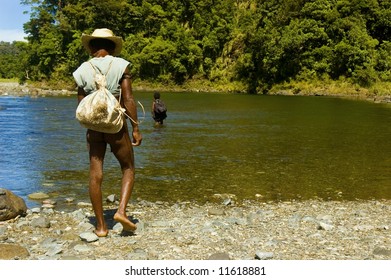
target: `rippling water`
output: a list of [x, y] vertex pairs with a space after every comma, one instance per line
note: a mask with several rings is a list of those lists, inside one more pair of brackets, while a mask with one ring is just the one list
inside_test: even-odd
[[[236, 195], [240, 199], [255, 199], [274, 200], [319, 198], [326, 199], [391, 199], [391, 127], [391, 109], [389, 105], [321, 97], [255, 96], [246, 95], [173, 93], [162, 95], [169, 109], [165, 127], [155, 128], [149, 113], [152, 94], [136, 93], [136, 98], [145, 105], [147, 116], [141, 127], [144, 139], [141, 147], [135, 147], [137, 175], [133, 197], [154, 201], [194, 200], [201, 203], [207, 201], [216, 193], [227, 193]], [[0, 187], [9, 189], [26, 199], [28, 206], [36, 204], [26, 198], [32, 192], [43, 191], [58, 199], [73, 196], [80, 200], [88, 201], [88, 158], [85, 141], [85, 131], [74, 118], [76, 97], [36, 98], [1, 96], [0, 101]], [[119, 193], [120, 173], [117, 162], [108, 149], [105, 165], [104, 194]]]

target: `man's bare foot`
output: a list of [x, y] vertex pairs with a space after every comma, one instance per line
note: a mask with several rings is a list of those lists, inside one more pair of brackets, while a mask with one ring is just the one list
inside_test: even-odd
[[114, 216], [114, 220], [121, 223], [124, 231], [132, 231], [132, 232], [136, 230], [137, 228], [137, 226], [129, 220], [126, 216], [121, 214], [117, 212]]
[[106, 237], [108, 235], [108, 231], [107, 229], [103, 230], [99, 230], [95, 229], [94, 232], [98, 237]]

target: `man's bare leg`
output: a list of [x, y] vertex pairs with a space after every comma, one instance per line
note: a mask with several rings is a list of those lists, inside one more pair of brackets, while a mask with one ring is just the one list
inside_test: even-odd
[[90, 198], [96, 218], [96, 230], [94, 231], [97, 236], [102, 237], [107, 236], [108, 232], [107, 226], [104, 218], [102, 196], [102, 192], [101, 187], [103, 179], [103, 160], [106, 149], [106, 143], [93, 143], [89, 142], [90, 154], [90, 173], [89, 192]]
[[127, 168], [123, 170], [123, 172], [122, 185], [120, 199], [120, 203], [117, 211], [114, 216], [114, 220], [121, 223], [124, 231], [134, 231], [138, 228], [137, 227], [134, 223], [129, 220], [126, 214], [126, 208], [132, 192], [134, 181], [134, 170], [131, 168]]

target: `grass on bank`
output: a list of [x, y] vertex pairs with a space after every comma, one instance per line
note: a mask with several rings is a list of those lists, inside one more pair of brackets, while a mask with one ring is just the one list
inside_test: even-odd
[[18, 79], [16, 78], [10, 79], [0, 78], [0, 83], [19, 83]]
[[357, 84], [352, 83], [346, 80], [340, 80], [336, 81], [332, 80], [324, 81], [316, 80], [318, 81], [293, 81], [280, 84], [273, 86], [269, 92], [271, 94], [287, 94], [294, 95], [298, 94], [303, 95], [315, 95], [338, 96], [350, 96], [373, 97], [379, 96], [380, 97], [391, 96], [391, 82], [379, 82], [372, 85], [368, 87], [362, 87]]

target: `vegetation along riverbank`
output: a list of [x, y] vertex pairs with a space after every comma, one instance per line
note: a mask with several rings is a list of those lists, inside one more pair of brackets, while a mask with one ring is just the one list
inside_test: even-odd
[[22, 2], [31, 18], [24, 25], [27, 42], [0, 42], [0, 79], [15, 79], [23, 84], [27, 81], [32, 88], [59, 90], [72, 88], [72, 72], [88, 58], [79, 39], [83, 33], [89, 34], [96, 28], [106, 27], [123, 38], [123, 49], [121, 56], [130, 62], [135, 89], [163, 89], [169, 91], [195, 91], [244, 92], [254, 94], [298, 94], [363, 96], [378, 100], [390, 95], [391, 71], [391, 24], [389, 19], [390, 1], [375, 0], [371, 1], [328, 0], [320, 1], [269, 0], [263, 1], [217, 0], [212, 3], [208, 0], [175, 1], [117, 1], [113, 0], [101, 2], [81, 1], [37, 1], [26, 0]]

